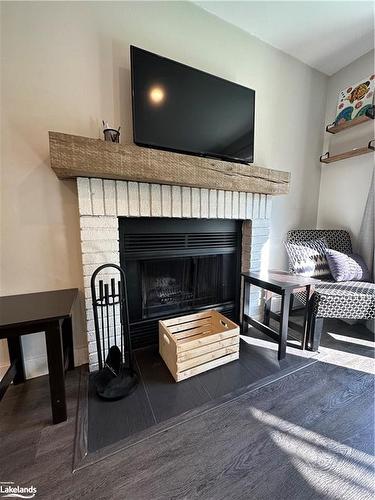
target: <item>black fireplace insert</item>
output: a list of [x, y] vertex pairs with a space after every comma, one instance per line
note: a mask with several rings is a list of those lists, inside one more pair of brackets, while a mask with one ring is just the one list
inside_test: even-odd
[[126, 273], [129, 298], [129, 309], [131, 333], [134, 349], [158, 343], [158, 320], [191, 313], [210, 308], [217, 309], [234, 321], [238, 321], [239, 309], [239, 283], [241, 251], [242, 222], [229, 220], [142, 218], [119, 218], [120, 240], [120, 262]]

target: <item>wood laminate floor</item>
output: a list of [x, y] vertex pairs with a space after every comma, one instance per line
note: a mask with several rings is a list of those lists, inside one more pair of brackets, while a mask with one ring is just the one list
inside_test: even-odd
[[[41, 377], [9, 389], [0, 405], [0, 481], [12, 481], [22, 486], [33, 485], [39, 490], [35, 498], [52, 499], [205, 499], [340, 499], [366, 500], [374, 497], [374, 422], [373, 335], [362, 326], [351, 327], [339, 321], [327, 321], [322, 343], [323, 359], [265, 386], [241, 395], [230, 401], [114, 454], [72, 474], [72, 466], [79, 371], [70, 372], [67, 379], [69, 417], [67, 422], [51, 427], [47, 377]], [[275, 347], [254, 334], [255, 343], [271, 350]]]

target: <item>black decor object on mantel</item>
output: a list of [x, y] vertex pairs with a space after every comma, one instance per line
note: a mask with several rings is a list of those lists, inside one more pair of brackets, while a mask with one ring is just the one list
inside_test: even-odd
[[119, 143], [120, 131], [121, 126], [117, 129], [112, 128], [103, 120], [102, 119], [103, 128], [104, 140], [107, 141], [112, 142]]
[[[95, 376], [94, 382], [98, 396], [107, 400], [116, 400], [127, 396], [136, 388], [139, 380], [138, 375], [133, 366], [133, 354], [130, 335], [127, 291], [125, 274], [122, 268], [115, 264], [106, 264], [97, 268], [91, 278], [91, 289], [99, 370]], [[108, 283], [104, 283], [103, 279], [98, 278], [99, 273], [104, 270], [112, 270], [111, 274], [104, 274], [103, 277], [109, 276]], [[112, 276], [118, 272], [119, 278], [118, 283]]]

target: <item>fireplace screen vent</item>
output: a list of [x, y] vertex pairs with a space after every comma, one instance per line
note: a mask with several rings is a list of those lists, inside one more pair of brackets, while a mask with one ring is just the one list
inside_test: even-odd
[[174, 233], [156, 234], [128, 234], [124, 241], [124, 250], [128, 256], [135, 253], [147, 251], [178, 250], [197, 249], [218, 248], [235, 248], [237, 244], [237, 232], [214, 232], [212, 233], [196, 233], [178, 234]]

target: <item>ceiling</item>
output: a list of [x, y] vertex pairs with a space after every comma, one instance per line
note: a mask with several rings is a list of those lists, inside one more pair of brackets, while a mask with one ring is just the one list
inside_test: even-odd
[[200, 7], [222, 19], [328, 75], [333, 74], [367, 52], [374, 48], [374, 12], [375, 2], [355, 1], [214, 1], [194, 1]]

